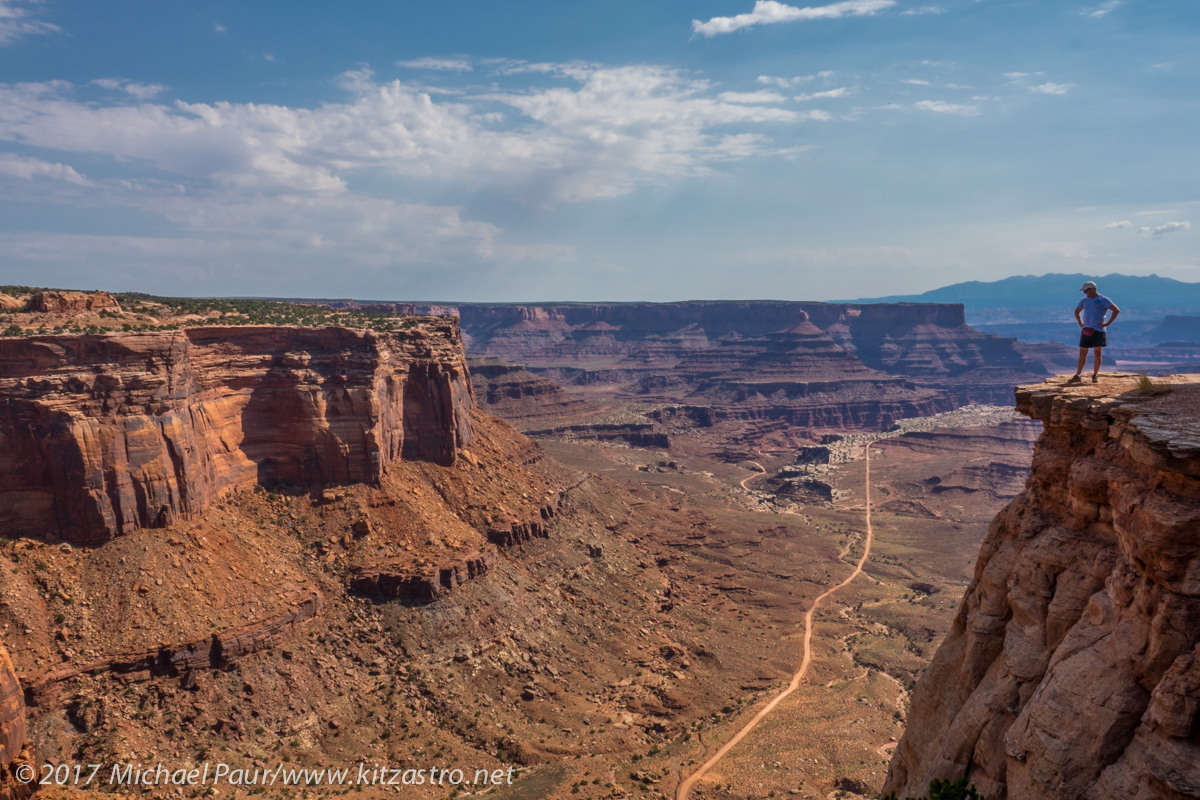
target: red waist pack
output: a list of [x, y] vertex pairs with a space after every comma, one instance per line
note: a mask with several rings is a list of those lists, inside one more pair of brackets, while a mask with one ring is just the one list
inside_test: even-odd
[[1096, 329], [1091, 327], [1085, 327], [1082, 329], [1082, 333], [1087, 336], [1090, 336], [1096, 333]]

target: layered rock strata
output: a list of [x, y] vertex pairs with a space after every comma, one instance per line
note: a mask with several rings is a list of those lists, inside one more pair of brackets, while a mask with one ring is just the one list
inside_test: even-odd
[[1099, 385], [1067, 386], [1059, 379], [1017, 389], [1017, 409], [1044, 424], [1026, 487], [993, 521], [956, 621], [915, 690], [907, 728], [893, 758], [884, 792], [920, 796], [933, 778], [969, 778], [987, 798], [1116, 800], [1200, 797], [1200, 504], [1200, 376], [1173, 376], [1174, 390], [1156, 397], [1136, 390], [1133, 376], [1105, 376]]
[[68, 664], [53, 668], [30, 680], [24, 690], [25, 700], [31, 706], [45, 706], [57, 685], [66, 680], [85, 673], [145, 673], [146, 677], [162, 675], [180, 675], [189, 671], [226, 668], [246, 656], [274, 647], [293, 633], [304, 623], [318, 616], [321, 610], [321, 596], [314, 590], [291, 590], [285, 598], [285, 610], [272, 616], [222, 631], [192, 642], [163, 645], [151, 651], [122, 654], [83, 664]]
[[549, 523], [558, 515], [570, 492], [580, 484], [576, 484], [554, 494], [540, 507], [536, 518], [522, 521], [503, 520], [493, 524], [486, 532], [488, 544], [481, 549], [455, 556], [452, 560], [435, 565], [414, 566], [410, 564], [386, 565], [374, 565], [356, 570], [349, 579], [348, 587], [353, 593], [381, 600], [399, 600], [417, 603], [430, 603], [443, 597], [461, 585], [491, 571], [498, 562], [498, 547], [505, 548], [523, 544], [537, 538], [549, 538]]
[[67, 291], [56, 291], [49, 290], [35, 293], [29, 300], [27, 306], [30, 311], [49, 313], [78, 313], [103, 310], [120, 311], [120, 305], [112, 295], [105, 291], [91, 292]]
[[497, 564], [498, 556], [495, 546], [490, 545], [456, 558], [450, 562], [432, 566], [416, 567], [406, 564], [394, 566], [374, 566], [358, 570], [350, 577], [349, 588], [353, 593], [381, 600], [404, 600], [422, 603], [429, 603], [442, 597], [464, 583], [486, 574]]
[[31, 760], [31, 748], [27, 738], [26, 715], [24, 695], [10, 659], [6, 650], [0, 645], [0, 800], [23, 800], [32, 794], [35, 786], [18, 779], [16, 772], [18, 768], [29, 764]]
[[[492, 357], [518, 363], [590, 400], [622, 399], [650, 403], [681, 403], [706, 408], [709, 419], [807, 428], [880, 430], [900, 418], [933, 414], [970, 403], [1007, 402], [1012, 384], [1051, 373], [1043, 359], [1020, 348], [1014, 340], [983, 333], [966, 326], [961, 305], [734, 301], [723, 302], [527, 305], [457, 305], [468, 351], [475, 357]], [[426, 310], [405, 303], [396, 310]], [[372, 311], [388, 308], [374, 303]]]
[[451, 464], [472, 438], [469, 413], [474, 401], [457, 326], [453, 319], [429, 319], [403, 331], [384, 333], [336, 328], [256, 327], [203, 327], [167, 332], [35, 337], [0, 340], [0, 518], [9, 534], [93, 544], [138, 528], [161, 527], [195, 515], [227, 492], [253, 484], [313, 485], [377, 481], [390, 465], [403, 459]]

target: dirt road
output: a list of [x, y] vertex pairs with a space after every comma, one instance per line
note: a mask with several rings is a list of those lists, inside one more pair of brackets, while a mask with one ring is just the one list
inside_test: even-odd
[[694, 785], [784, 699], [799, 687], [811, 663], [811, 640], [814, 614], [822, 601], [846, 586], [860, 574], [870, 554], [873, 538], [871, 522], [870, 469], [870, 447], [874, 442], [866, 442], [865, 446], [865, 536], [863, 552], [853, 572], [846, 579], [816, 597], [804, 618], [803, 658], [788, 686], [777, 695], [695, 772], [680, 784], [676, 792], [676, 800], [687, 800]]
[[759, 472], [746, 477], [740, 481], [740, 484], [743, 489], [747, 489], [746, 482], [761, 475], [766, 474], [766, 470], [762, 465], [755, 461], [749, 461], [748, 463], [752, 464], [758, 468]]

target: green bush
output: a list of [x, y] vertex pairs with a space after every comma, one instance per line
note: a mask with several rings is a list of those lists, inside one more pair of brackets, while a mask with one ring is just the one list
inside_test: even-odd
[[[954, 782], [948, 780], [932, 779], [929, 789], [929, 794], [924, 798], [909, 797], [904, 800], [986, 800], [978, 793], [973, 784], [969, 785], [966, 777]], [[882, 800], [897, 800], [895, 793], [891, 793]]]

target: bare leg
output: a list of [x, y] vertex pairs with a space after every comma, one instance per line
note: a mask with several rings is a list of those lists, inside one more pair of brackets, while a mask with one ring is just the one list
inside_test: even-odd
[[1086, 364], [1088, 352], [1087, 348], [1080, 348], [1078, 361], [1076, 375], [1080, 375]]
[[[1096, 375], [1100, 371], [1102, 359], [1102, 348], [1098, 347], [1093, 349], [1094, 357], [1094, 368], [1093, 375]], [[1086, 360], [1086, 353], [1085, 358]]]

